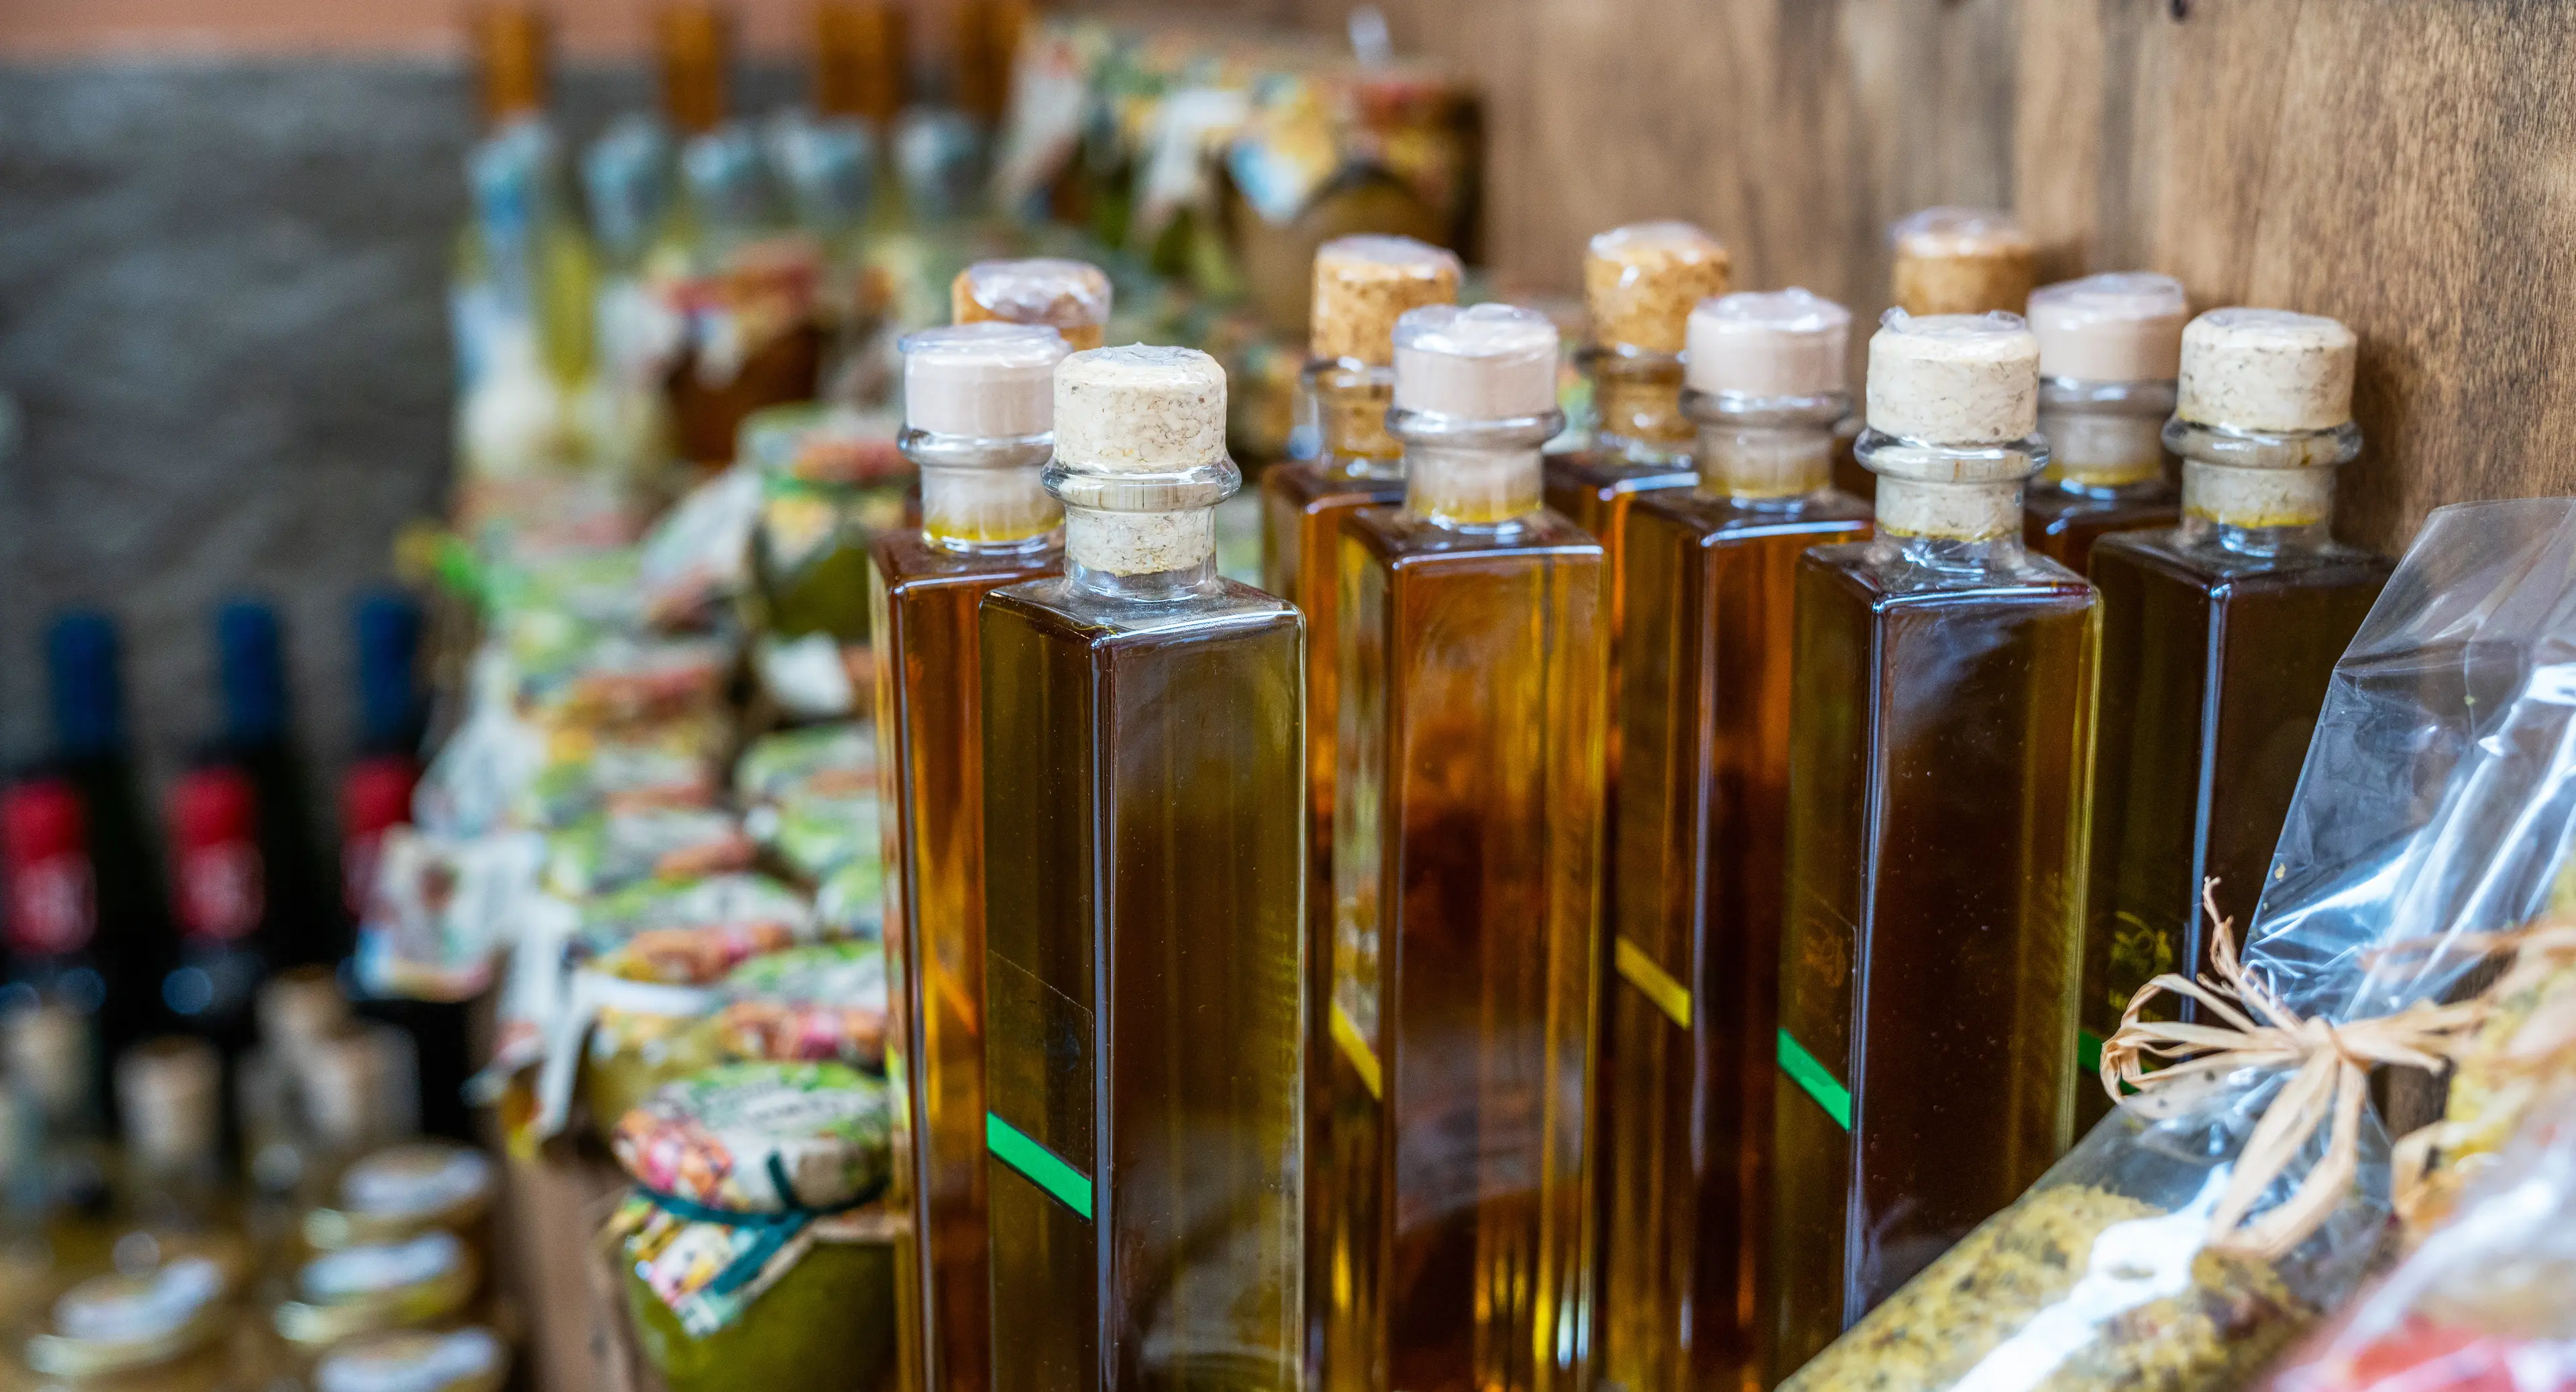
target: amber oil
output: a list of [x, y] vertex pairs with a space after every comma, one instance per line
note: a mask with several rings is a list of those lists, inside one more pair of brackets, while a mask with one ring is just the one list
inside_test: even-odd
[[2081, 897], [2097, 620], [2091, 587], [2020, 541], [2021, 483], [2045, 464], [2046, 444], [2035, 435], [2038, 347], [2016, 315], [1908, 317], [1892, 310], [1871, 343], [1868, 424], [1856, 452], [1879, 478], [1874, 540], [1812, 549], [1797, 563], [1785, 885], [1764, 1358], [1774, 1384], [2039, 1176], [2069, 1140], [2074, 1088], [2075, 916]]
[[[2164, 427], [2164, 439], [2184, 461], [2183, 520], [2174, 528], [2125, 534], [2096, 548], [2093, 575], [2103, 600], [2101, 733], [2085, 926], [2081, 1048], [2088, 1067], [2137, 989], [2160, 972], [2210, 972], [2201, 886], [2212, 878], [2221, 910], [2247, 922], [2259, 896], [2334, 666], [2392, 572], [2388, 560], [2333, 541], [2329, 527], [2335, 470], [2358, 454], [2361, 433], [2348, 417], [2351, 335], [2331, 320], [2224, 309], [2195, 321], [2183, 348], [2195, 399]], [[2080, 1093], [2079, 1120], [2097, 1120], [2111, 1105], [2097, 1086]]]
[[989, 1385], [983, 1095], [984, 978], [979, 603], [992, 590], [1062, 571], [1062, 509], [1043, 487], [1042, 472], [1051, 455], [1052, 370], [1066, 349], [1053, 330], [1009, 324], [927, 330], [904, 340], [907, 423], [899, 445], [923, 474], [925, 509], [922, 528], [881, 537], [870, 551], [881, 801], [888, 900], [886, 935], [893, 1014], [888, 1075], [898, 1081], [895, 1198], [910, 1218], [897, 1240], [900, 1385], [908, 1391], [978, 1392]]
[[1563, 423], [1553, 404], [1554, 328], [1526, 309], [1416, 309], [1398, 327], [1394, 433], [1407, 447], [1407, 502], [1353, 516], [1340, 543], [1341, 688], [1329, 1065], [1313, 1260], [1326, 1264], [1321, 1386], [1430, 1392], [1589, 1386], [1592, 1214], [1585, 1107], [1597, 929], [1601, 693], [1600, 546], [1540, 503], [1540, 447]]
[[1066, 574], [995, 590], [982, 605], [987, 1038], [985, 1059], [994, 1387], [1002, 1392], [1102, 1389], [1303, 1389], [1302, 1324], [1302, 619], [1285, 601], [1215, 574], [1213, 510], [1239, 478], [1224, 454], [1224, 377], [1212, 358], [1190, 350], [1132, 347], [1077, 353], [1058, 369], [1051, 490], [1066, 506]]
[[1830, 487], [1837, 426], [1850, 412], [1844, 365], [1849, 313], [1802, 291], [1714, 299], [1692, 315], [1691, 382], [1682, 405], [1697, 424], [1698, 488], [1646, 495], [1633, 508], [1621, 581], [1626, 619], [1616, 725], [1626, 756], [1610, 820], [1617, 850], [1603, 1029], [1615, 1066], [1596, 1069], [1609, 1123], [1599, 1182], [1605, 1199], [1602, 1378], [1617, 1388], [1743, 1387], [1760, 1372], [1751, 1358], [1760, 1213], [1767, 1198], [1788, 753], [1793, 575], [1802, 551], [1867, 535], [1870, 507]]

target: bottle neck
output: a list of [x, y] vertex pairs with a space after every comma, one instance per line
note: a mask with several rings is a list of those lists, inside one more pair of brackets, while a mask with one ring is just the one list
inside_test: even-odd
[[1454, 530], [1492, 530], [1510, 526], [1539, 512], [1543, 506], [1543, 461], [1540, 447], [1562, 427], [1563, 413], [1552, 410], [1533, 416], [1496, 420], [1470, 420], [1399, 409], [1390, 416], [1389, 432], [1403, 443], [1407, 489], [1403, 510], [1415, 520]]
[[1394, 376], [1392, 367], [1359, 364], [1349, 360], [1330, 360], [1311, 363], [1305, 371], [1309, 393], [1314, 404], [1323, 465], [1353, 477], [1388, 480], [1404, 477], [1404, 448], [1388, 433], [1387, 418], [1392, 405]]
[[2177, 417], [2163, 431], [2164, 443], [2183, 457], [2182, 528], [2186, 541], [2251, 556], [2270, 557], [2322, 550], [2332, 545], [2330, 529], [2337, 469], [2358, 454], [2361, 433], [2352, 423], [2325, 430], [2296, 432], [2239, 432]]
[[1044, 467], [1052, 451], [1052, 435], [1000, 439], [943, 435], [907, 428], [900, 441], [903, 453], [921, 472], [923, 541], [933, 548], [963, 554], [1009, 555], [1045, 549], [1060, 538], [1064, 511], [1045, 486]]
[[2042, 381], [2039, 411], [2039, 432], [2049, 441], [2050, 460], [2035, 486], [2087, 497], [2111, 498], [2145, 496], [2162, 487], [2165, 474], [2161, 428], [2174, 407], [2174, 381], [2092, 382], [2053, 378]]
[[1057, 461], [1045, 470], [1045, 486], [1063, 505], [1067, 580], [1076, 591], [1105, 597], [1145, 602], [1173, 602], [1218, 592], [1222, 584], [1216, 566], [1215, 507], [1240, 486], [1240, 474], [1230, 460], [1222, 459], [1177, 471], [1133, 474], [1084, 473]]
[[1596, 424], [1594, 434], [1596, 451], [1642, 464], [1671, 464], [1686, 456], [1694, 439], [1694, 426], [1681, 407], [1685, 373], [1679, 355], [1595, 345], [1584, 350], [1582, 364], [1592, 384]]
[[1854, 449], [1858, 461], [1878, 476], [1875, 504], [1876, 531], [1911, 561], [1948, 569], [1981, 569], [2013, 566], [2022, 560], [2021, 507], [2023, 483], [2048, 463], [2048, 443], [2040, 436], [1990, 444], [1950, 445], [1891, 436], [1874, 429], [1865, 431]]
[[1702, 492], [1752, 506], [1786, 506], [1830, 487], [1835, 425], [1849, 412], [1849, 397], [1840, 391], [1810, 397], [1758, 398], [1731, 392], [1709, 393], [1691, 391], [1683, 394], [1682, 410], [1697, 426], [1697, 462]]

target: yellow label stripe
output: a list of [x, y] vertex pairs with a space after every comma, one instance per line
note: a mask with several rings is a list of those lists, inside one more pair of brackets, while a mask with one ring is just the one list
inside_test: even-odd
[[1378, 1059], [1359, 1029], [1338, 1002], [1331, 1007], [1329, 1026], [1331, 1035], [1374, 1098], [1383, 1100], [1382, 1074]]
[[1629, 940], [1621, 936], [1615, 942], [1614, 961], [1618, 973], [1656, 1005], [1679, 1027], [1687, 1030], [1691, 1026], [1692, 1000], [1690, 992]]

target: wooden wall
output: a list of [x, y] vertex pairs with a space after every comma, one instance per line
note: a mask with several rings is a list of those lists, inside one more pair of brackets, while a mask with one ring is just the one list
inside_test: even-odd
[[[2451, 500], [2574, 491], [2576, 330], [2576, 4], [2550, 0], [1381, 0], [1401, 48], [1451, 59], [1489, 91], [1492, 169], [1488, 248], [1499, 270], [1517, 281], [1571, 289], [1583, 238], [1619, 222], [1660, 215], [1698, 219], [1731, 243], [1740, 287], [1803, 284], [1873, 315], [1885, 303], [1887, 221], [1927, 203], [2001, 203], [2017, 208], [2049, 250], [2051, 276], [2147, 267], [2180, 276], [2199, 306], [2257, 303], [2340, 316], [2363, 337], [2358, 409], [2371, 446], [2347, 475], [2341, 528], [2350, 539], [2395, 549], [2429, 508]], [[1348, 0], [1240, 0], [1228, 8], [1276, 21], [1339, 24]]]

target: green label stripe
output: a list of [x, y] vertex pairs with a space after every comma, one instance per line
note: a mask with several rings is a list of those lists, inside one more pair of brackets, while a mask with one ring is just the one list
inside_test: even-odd
[[2078, 1061], [2084, 1078], [2089, 1079], [2098, 1076], [2104, 1048], [2106, 1041], [2104, 1037], [2089, 1030], [2079, 1030], [2078, 1041]]
[[987, 1151], [1039, 1186], [1088, 1221], [1093, 1218], [1093, 1192], [1090, 1178], [997, 1115], [987, 1112]]
[[1850, 1092], [1836, 1079], [1831, 1071], [1794, 1039], [1786, 1029], [1778, 1030], [1777, 1057], [1782, 1070], [1847, 1132], [1852, 1128], [1853, 1106]]

